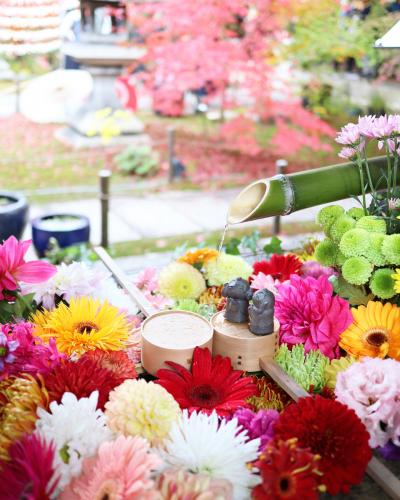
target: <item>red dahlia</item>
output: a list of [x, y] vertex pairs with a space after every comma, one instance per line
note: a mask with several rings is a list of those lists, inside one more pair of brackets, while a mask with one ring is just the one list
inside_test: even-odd
[[301, 398], [298, 402], [287, 407], [282, 413], [274, 429], [276, 439], [286, 440], [294, 437], [298, 439], [298, 446], [302, 448], [309, 448], [311, 452], [321, 456], [319, 467], [323, 474], [323, 482], [329, 494], [336, 495], [341, 491], [347, 493], [352, 485], [360, 483], [363, 478], [367, 465], [372, 455], [368, 443], [369, 435], [365, 427], [356, 415], [354, 411], [337, 401], [316, 396], [315, 398], [311, 397]]
[[298, 257], [292, 254], [282, 255], [273, 254], [269, 261], [264, 260], [254, 263], [253, 266], [254, 276], [261, 272], [266, 275], [270, 275], [281, 282], [288, 280], [292, 274], [298, 274], [302, 266], [302, 263]]
[[239, 407], [249, 407], [245, 399], [257, 393], [256, 386], [251, 377], [242, 377], [243, 371], [233, 370], [230, 359], [217, 355], [213, 359], [209, 350], [196, 347], [194, 352], [191, 371], [176, 363], [168, 361], [166, 362], [173, 370], [161, 369], [157, 371], [157, 382], [167, 390], [172, 395], [182, 408], [191, 411], [201, 411], [209, 414], [214, 410], [221, 416], [229, 416]]
[[315, 500], [319, 498], [319, 493], [320, 483], [322, 474], [318, 469], [318, 463], [319, 457], [313, 454], [308, 450], [297, 448], [297, 439], [292, 439], [285, 441], [276, 441], [267, 446], [262, 454], [258, 463], [262, 480], [262, 483], [253, 490], [253, 500], [272, 500], [291, 499], [296, 500], [300, 499]]
[[90, 356], [84, 355], [79, 360], [75, 361], [69, 360], [62, 362], [49, 373], [43, 377], [46, 389], [48, 390], [50, 400], [60, 402], [62, 397], [65, 392], [70, 392], [76, 395], [77, 398], [88, 397], [94, 391], [98, 389], [99, 393], [98, 408], [104, 409], [104, 405], [108, 400], [109, 394], [112, 390], [123, 382], [128, 377], [120, 375], [101, 365], [97, 360]]

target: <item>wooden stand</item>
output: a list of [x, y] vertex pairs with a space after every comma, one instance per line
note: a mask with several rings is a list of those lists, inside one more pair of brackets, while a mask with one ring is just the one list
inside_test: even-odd
[[258, 336], [251, 333], [246, 323], [240, 324], [230, 322], [225, 319], [223, 310], [211, 317], [211, 323], [214, 329], [213, 355], [219, 354], [225, 357], [230, 357], [232, 362], [232, 366], [236, 369], [252, 372], [260, 371], [260, 358], [266, 356], [273, 357], [276, 347], [279, 324], [275, 318], [274, 323], [274, 333], [263, 336]]

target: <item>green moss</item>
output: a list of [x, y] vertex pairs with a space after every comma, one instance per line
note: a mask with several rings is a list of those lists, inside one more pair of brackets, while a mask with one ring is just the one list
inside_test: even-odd
[[348, 257], [357, 256], [362, 256], [369, 244], [369, 233], [363, 229], [354, 228], [347, 232], [341, 238], [339, 247], [343, 254]]
[[400, 234], [393, 234], [388, 236], [385, 236], [382, 245], [382, 251], [388, 262], [388, 263], [396, 265], [400, 265]]
[[345, 280], [349, 283], [355, 285], [361, 285], [366, 283], [371, 275], [373, 270], [373, 266], [366, 258], [362, 257], [351, 257], [345, 261], [342, 267], [342, 275]]
[[325, 239], [316, 246], [314, 256], [318, 262], [325, 266], [331, 266], [335, 265], [337, 253], [338, 253], [338, 249], [336, 245], [329, 239]]
[[346, 232], [350, 230], [356, 225], [356, 221], [351, 217], [347, 215], [342, 215], [335, 220], [332, 224], [329, 231], [330, 236], [333, 241], [339, 243], [342, 237]]
[[369, 233], [369, 244], [365, 250], [363, 255], [373, 264], [376, 266], [382, 266], [386, 264], [386, 259], [382, 251], [382, 245], [385, 235], [381, 233]]
[[372, 216], [364, 216], [359, 219], [356, 224], [356, 227], [371, 232], [386, 234], [387, 226], [386, 228], [386, 223], [384, 219]]
[[395, 288], [395, 282], [392, 277], [393, 269], [389, 268], [383, 268], [375, 271], [370, 281], [369, 285], [371, 290], [374, 295], [381, 299], [389, 299], [393, 297], [396, 293]]
[[316, 219], [317, 224], [321, 225], [326, 233], [329, 229], [332, 224], [336, 219], [344, 214], [344, 208], [339, 205], [333, 205], [322, 208], [319, 212]]
[[363, 209], [361, 208], [356, 207], [352, 208], [347, 211], [347, 215], [348, 215], [356, 220], [360, 219], [360, 218], [365, 216], [365, 213]]

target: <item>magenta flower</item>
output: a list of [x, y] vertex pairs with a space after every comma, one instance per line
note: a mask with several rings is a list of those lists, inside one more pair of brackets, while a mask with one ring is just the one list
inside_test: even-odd
[[339, 348], [338, 343], [340, 334], [352, 323], [352, 316], [348, 301], [333, 295], [333, 288], [326, 276], [321, 276], [317, 279], [309, 277], [303, 279], [299, 276], [292, 275], [289, 281], [280, 285], [275, 305], [275, 314], [280, 323], [280, 343], [287, 343], [289, 347], [300, 343], [304, 344], [306, 353], [310, 351], [319, 349], [324, 355], [331, 359], [339, 357]]
[[268, 443], [274, 436], [274, 427], [279, 418], [279, 412], [275, 410], [261, 410], [256, 413], [249, 409], [241, 408], [234, 413], [233, 418], [237, 419], [239, 424], [247, 431], [249, 440], [260, 438], [261, 443], [259, 449], [263, 450]]
[[308, 260], [303, 263], [301, 270], [301, 274], [303, 278], [309, 277], [318, 278], [323, 275], [329, 278], [331, 276], [337, 274], [333, 268], [323, 266], [317, 262], [312, 260]]
[[17, 348], [19, 346], [19, 342], [14, 340], [10, 340], [1, 330], [0, 333], [0, 372], [4, 371], [6, 362], [8, 364], [14, 363], [15, 359], [15, 355], [12, 354]]
[[10, 236], [4, 243], [0, 245], [0, 300], [6, 299], [5, 291], [14, 291], [18, 289], [18, 281], [29, 283], [38, 283], [46, 281], [56, 273], [56, 267], [48, 263], [40, 261], [25, 262], [24, 257], [31, 243], [30, 240], [19, 242], [14, 236]]
[[358, 124], [350, 123], [345, 126], [341, 128], [341, 130], [336, 139], [339, 144], [347, 145], [351, 146], [358, 145], [362, 139], [362, 138]]

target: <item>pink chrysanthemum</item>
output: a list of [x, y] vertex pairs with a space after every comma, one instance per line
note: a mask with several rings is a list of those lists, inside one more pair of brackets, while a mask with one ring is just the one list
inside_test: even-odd
[[273, 430], [275, 425], [279, 418], [279, 412], [271, 409], [267, 410], [261, 410], [256, 413], [249, 409], [245, 408], [239, 408], [232, 416], [238, 420], [238, 424], [247, 430], [249, 440], [260, 438], [260, 450], [263, 450], [268, 443], [273, 438], [274, 434]]
[[39, 499], [46, 500], [51, 498], [54, 493], [57, 486], [58, 480], [53, 468], [53, 460], [55, 451], [55, 447], [52, 443], [48, 444], [45, 440], [34, 434], [31, 435], [26, 435], [19, 440], [14, 442], [9, 449], [9, 453], [11, 461], [5, 464], [0, 463], [1, 476], [0, 487], [0, 497], [2, 500], [29, 499]]
[[330, 267], [323, 266], [317, 262], [312, 260], [308, 260], [303, 263], [301, 270], [301, 274], [303, 278], [308, 277], [318, 278], [323, 275], [329, 277], [336, 274], [334, 269]]
[[303, 279], [298, 276], [292, 275], [290, 281], [279, 286], [278, 294], [276, 298], [275, 311], [276, 316], [280, 323], [280, 343], [286, 343], [290, 346], [301, 343], [305, 345], [305, 352], [318, 349], [326, 356], [331, 359], [339, 357], [339, 348], [338, 343], [340, 334], [352, 323], [352, 316], [348, 302], [341, 298], [333, 295], [333, 288], [326, 276], [322, 276], [317, 279], [310, 277]]
[[119, 436], [115, 441], [102, 443], [99, 448], [97, 456], [84, 459], [82, 474], [78, 477], [73, 479], [61, 495], [59, 500], [79, 500], [111, 498], [129, 500], [151, 500], [155, 498], [154, 484], [149, 475], [161, 462], [155, 454], [151, 453], [148, 441], [138, 436], [132, 437]]

